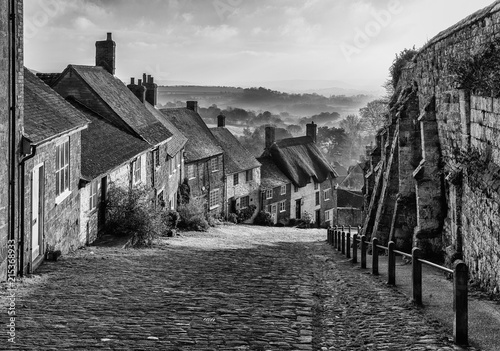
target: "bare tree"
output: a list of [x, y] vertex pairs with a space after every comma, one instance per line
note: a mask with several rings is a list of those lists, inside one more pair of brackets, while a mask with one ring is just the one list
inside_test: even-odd
[[388, 105], [387, 101], [381, 99], [377, 99], [368, 103], [366, 107], [361, 108], [359, 112], [360, 112], [361, 118], [365, 121], [367, 129], [371, 132], [374, 133], [384, 126], [386, 124], [388, 117]]

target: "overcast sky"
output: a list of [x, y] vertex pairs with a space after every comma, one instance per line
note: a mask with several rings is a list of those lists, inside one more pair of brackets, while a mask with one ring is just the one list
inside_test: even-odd
[[396, 52], [413, 46], [420, 47], [430, 38], [479, 9], [492, 4], [491, 0], [243, 0], [26, 0], [25, 5], [25, 66], [43, 72], [61, 72], [69, 63], [93, 65], [95, 61], [95, 40], [105, 40], [107, 32], [112, 32], [117, 46], [116, 76], [126, 81], [145, 72], [154, 76], [160, 83], [180, 81], [203, 85], [226, 85], [286, 80], [338, 80], [354, 86], [377, 88], [383, 83]]

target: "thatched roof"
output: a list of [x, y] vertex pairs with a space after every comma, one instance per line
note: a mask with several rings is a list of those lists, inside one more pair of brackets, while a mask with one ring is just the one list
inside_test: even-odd
[[271, 190], [278, 187], [292, 183], [280, 170], [276, 165], [271, 157], [261, 157], [256, 160], [261, 163], [261, 190]]
[[321, 183], [330, 177], [335, 178], [339, 176], [313, 141], [312, 137], [306, 136], [305, 137], [291, 138], [281, 140], [273, 144], [269, 149], [265, 151], [263, 156], [270, 156], [282, 172], [291, 180], [293, 184], [299, 187], [303, 187], [311, 182], [311, 177], [316, 183]]

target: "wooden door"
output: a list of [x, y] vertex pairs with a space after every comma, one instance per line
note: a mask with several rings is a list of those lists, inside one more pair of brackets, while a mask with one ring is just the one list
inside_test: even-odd
[[43, 164], [37, 166], [33, 169], [32, 176], [31, 199], [31, 229], [32, 237], [31, 235], [32, 261], [33, 261], [41, 255], [42, 235], [43, 228], [42, 226], [43, 220], [42, 216], [43, 202], [43, 177]]

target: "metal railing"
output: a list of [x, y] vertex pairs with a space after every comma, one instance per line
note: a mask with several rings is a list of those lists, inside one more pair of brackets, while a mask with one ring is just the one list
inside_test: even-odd
[[379, 244], [377, 237], [368, 242], [363, 234], [360, 238], [361, 227], [357, 227], [356, 233], [352, 234], [354, 228], [350, 227], [335, 227], [327, 229], [327, 242], [347, 257], [351, 259], [352, 263], [358, 263], [358, 245], [360, 245], [360, 262], [362, 270], [367, 268], [367, 255], [368, 247], [372, 246], [372, 259], [371, 266], [373, 275], [379, 275], [379, 250], [385, 251], [388, 257], [387, 276], [388, 274], [387, 283], [390, 285], [396, 285], [396, 255], [400, 255], [411, 259], [412, 263], [412, 301], [417, 305], [422, 306], [422, 265], [427, 265], [453, 275], [454, 294], [453, 298], [454, 318], [454, 326], [453, 330], [454, 342], [459, 345], [468, 345], [468, 266], [462, 261], [455, 261], [453, 269], [438, 265], [432, 262], [422, 259], [422, 251], [418, 248], [413, 248], [411, 254], [404, 252], [395, 249], [395, 243], [390, 241], [386, 247]]

